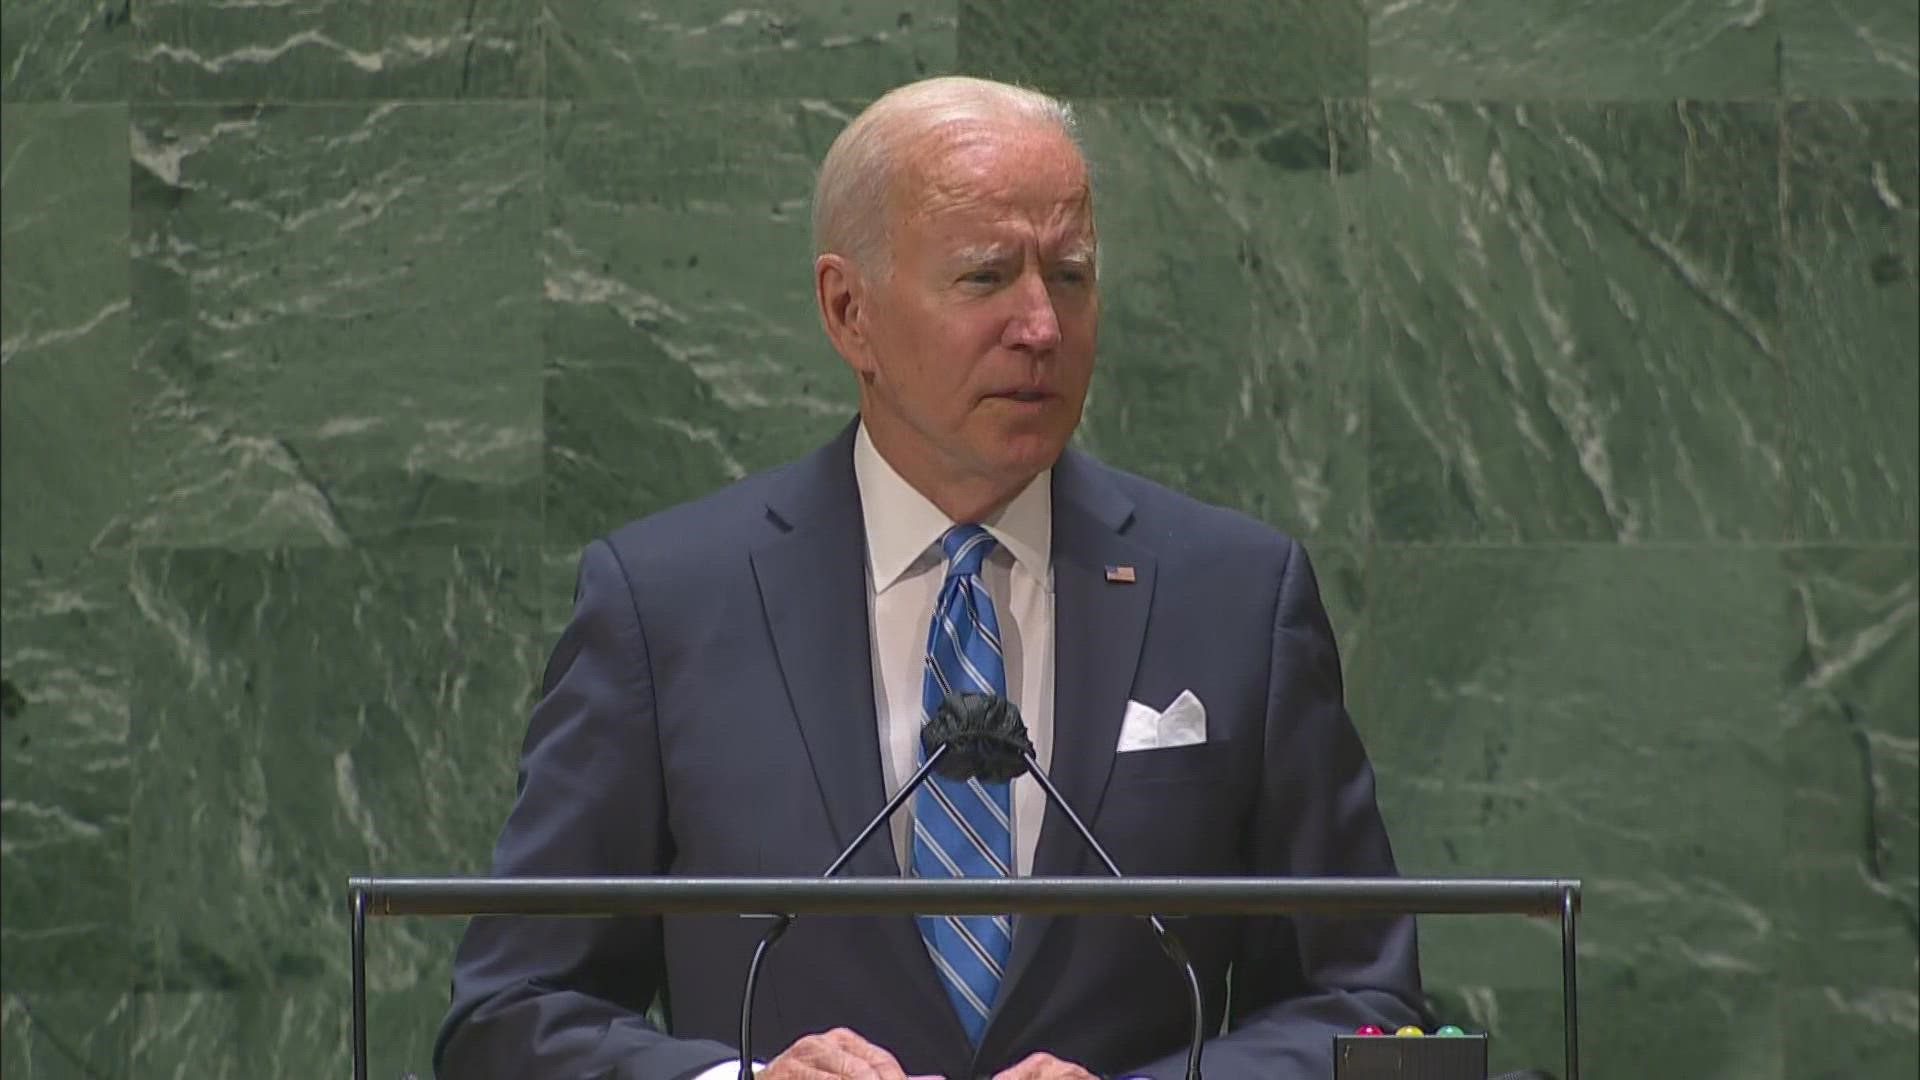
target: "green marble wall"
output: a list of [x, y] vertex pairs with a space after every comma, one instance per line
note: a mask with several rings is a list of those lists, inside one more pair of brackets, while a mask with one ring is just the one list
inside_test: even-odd
[[[0, 12], [4, 147], [3, 764], [0, 786], [0, 1071], [10, 1078], [344, 1076], [346, 875], [478, 871], [511, 791], [515, 750], [543, 656], [565, 614], [577, 545], [613, 524], [801, 452], [839, 425], [851, 396], [809, 305], [805, 222], [812, 164], [863, 100], [918, 74], [961, 70], [1035, 82], [1079, 102], [1098, 169], [1107, 284], [1106, 345], [1082, 442], [1107, 458], [1294, 529], [1315, 547], [1404, 866], [1432, 874], [1578, 874], [1588, 882], [1583, 964], [1587, 1062], [1593, 1076], [1910, 1078], [1916, 1065], [1920, 915], [1920, 491], [1920, 310], [1919, 17], [1911, 0], [771, 0], [739, 10], [710, 1], [8, 0]], [[1558, 1061], [1553, 930], [1524, 921], [1431, 919], [1424, 925], [1429, 982], [1446, 1012], [1495, 1029], [1502, 1064]], [[377, 921], [371, 968], [376, 1076], [425, 1069], [455, 925]]]

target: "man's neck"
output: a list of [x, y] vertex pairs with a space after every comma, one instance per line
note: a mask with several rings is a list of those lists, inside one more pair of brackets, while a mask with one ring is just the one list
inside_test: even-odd
[[977, 475], [941, 475], [940, 471], [912, 454], [902, 452], [885, 433], [868, 424], [867, 432], [875, 450], [901, 478], [955, 523], [980, 523], [990, 520], [1015, 499], [1039, 473], [1022, 477], [1000, 478]]

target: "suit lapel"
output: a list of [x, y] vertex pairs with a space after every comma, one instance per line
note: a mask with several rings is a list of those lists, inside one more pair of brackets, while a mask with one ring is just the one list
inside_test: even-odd
[[[782, 531], [753, 550], [752, 565], [782, 676], [832, 828], [837, 855], [884, 804], [885, 794], [874, 700], [870, 635], [866, 608], [865, 529], [852, 463], [853, 425], [831, 444], [790, 467], [768, 499], [769, 512]], [[912, 1008], [929, 1019], [929, 1033], [966, 1047], [966, 1035], [953, 1011], [912, 917], [874, 918], [878, 955], [898, 957], [914, 993]], [[882, 829], [843, 870], [843, 876], [900, 877], [890, 835]]]
[[[1152, 553], [1122, 535], [1132, 516], [1132, 504], [1090, 460], [1069, 449], [1054, 468], [1052, 569], [1054, 577], [1055, 694], [1050, 775], [1066, 800], [1091, 828], [1104, 799], [1126, 706], [1142, 647], [1155, 584], [1155, 565]], [[1031, 871], [1035, 877], [1105, 873], [1067, 821], [1051, 807], [1045, 816]], [[1025, 916], [1018, 920], [994, 1021], [1019, 987], [1053, 923], [1052, 916]], [[1134, 581], [1109, 580], [1109, 568], [1132, 568]], [[982, 1044], [1003, 1034], [991, 1022]]]
[[[752, 552], [752, 561], [763, 607], [789, 697], [839, 848], [850, 842], [884, 798], [874, 701], [868, 621], [864, 608], [864, 526], [849, 460], [842, 479], [815, 456], [799, 462], [769, 509], [787, 528]], [[850, 863], [847, 874], [898, 874], [889, 845], [875, 839]]]

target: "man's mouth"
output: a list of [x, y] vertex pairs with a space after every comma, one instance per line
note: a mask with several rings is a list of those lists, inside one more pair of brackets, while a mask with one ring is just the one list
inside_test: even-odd
[[1011, 400], [1024, 403], [1031, 403], [1043, 401], [1053, 396], [1048, 391], [1033, 389], [1018, 389], [993, 394], [988, 396]]

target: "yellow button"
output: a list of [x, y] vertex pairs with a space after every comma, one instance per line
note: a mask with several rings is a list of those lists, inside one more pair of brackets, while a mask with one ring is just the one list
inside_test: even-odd
[[1423, 1030], [1419, 1026], [1407, 1025], [1396, 1030], [1395, 1035], [1402, 1037], [1415, 1037], [1424, 1035]]

